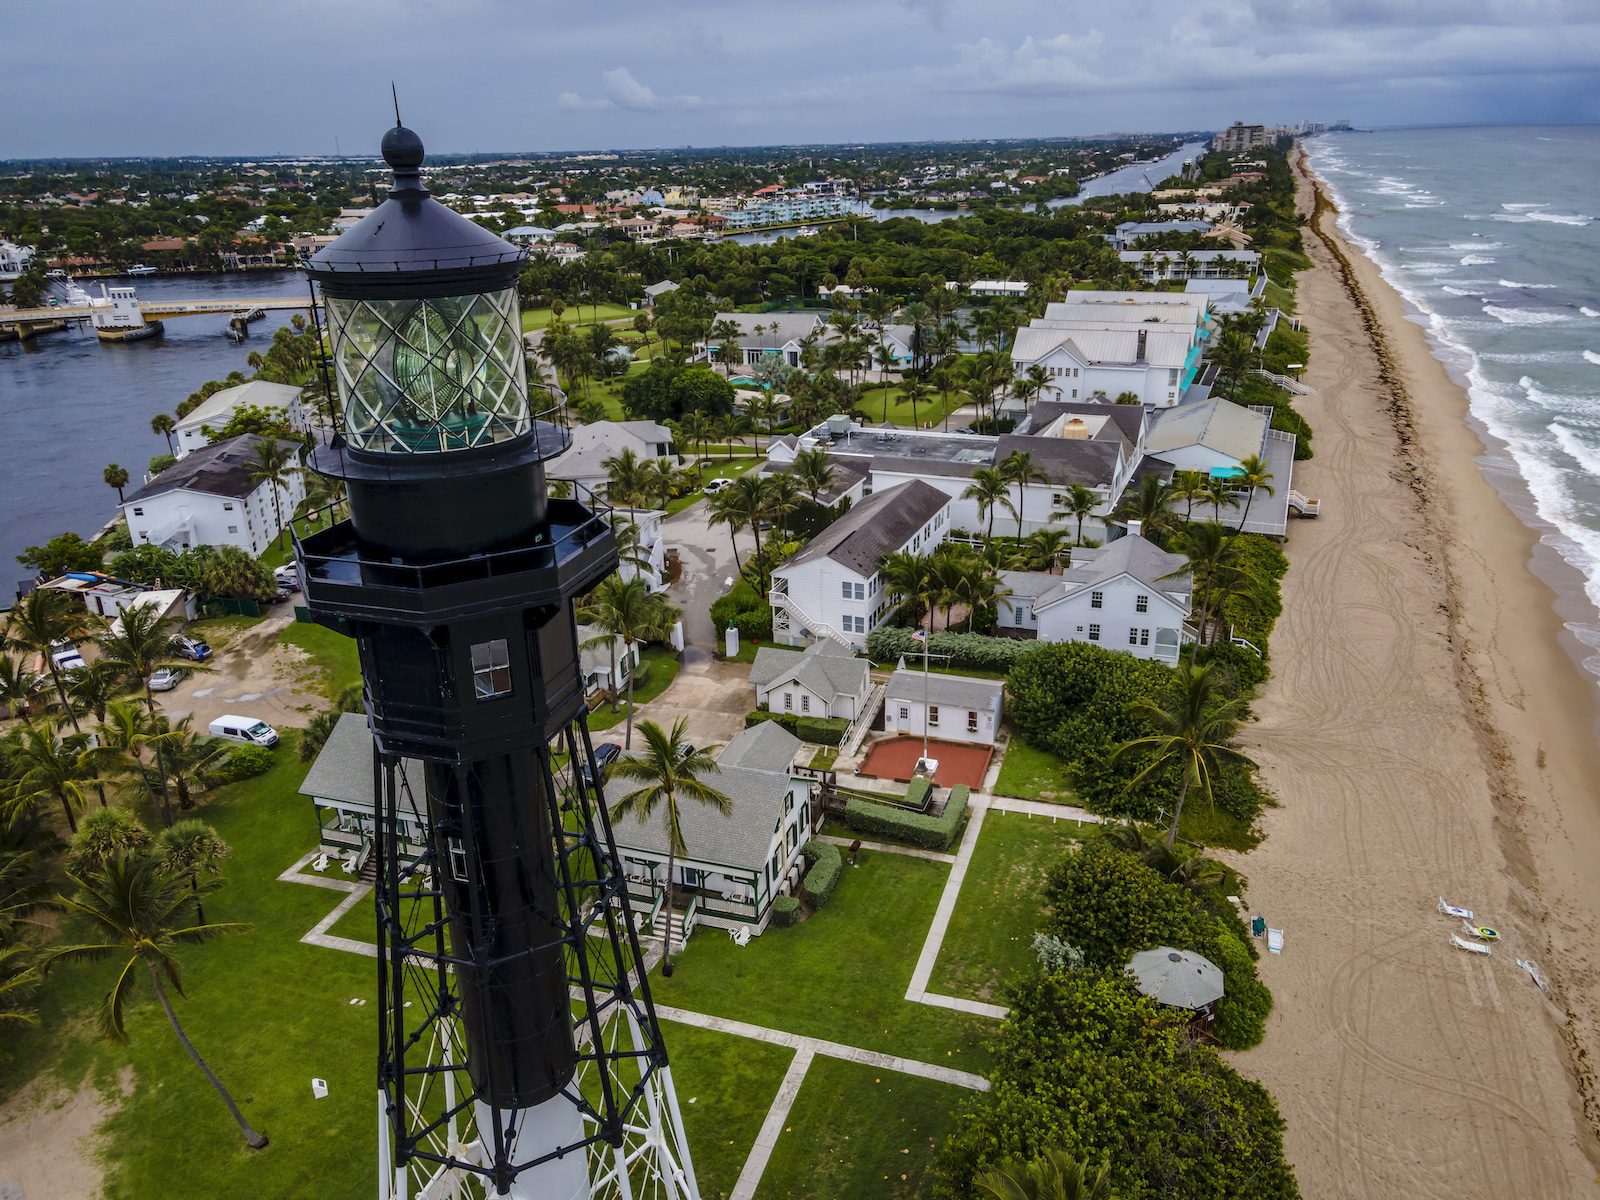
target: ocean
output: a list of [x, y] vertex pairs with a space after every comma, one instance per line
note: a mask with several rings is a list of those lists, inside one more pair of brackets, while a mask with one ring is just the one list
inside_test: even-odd
[[1510, 490], [1511, 505], [1582, 578], [1587, 603], [1576, 618], [1563, 608], [1569, 629], [1591, 652], [1584, 665], [1600, 676], [1600, 217], [1594, 184], [1600, 170], [1600, 126], [1408, 129], [1323, 135], [1305, 143], [1310, 163], [1335, 195], [1343, 232], [1373, 260], [1423, 323], [1435, 354], [1469, 394], [1471, 416], [1492, 441], [1487, 467], [1509, 466], [1526, 486], [1526, 500]]

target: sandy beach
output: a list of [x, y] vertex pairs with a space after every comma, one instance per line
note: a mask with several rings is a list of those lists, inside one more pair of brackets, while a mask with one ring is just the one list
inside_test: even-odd
[[[1301, 276], [1300, 313], [1312, 331], [1311, 396], [1299, 401], [1316, 432], [1316, 459], [1296, 467], [1295, 488], [1322, 501], [1322, 517], [1294, 525], [1271, 683], [1246, 741], [1282, 806], [1265, 814], [1266, 843], [1239, 863], [1249, 876], [1249, 907], [1287, 931], [1286, 953], [1261, 963], [1277, 1002], [1264, 1045], [1235, 1061], [1273, 1091], [1288, 1121], [1287, 1147], [1306, 1197], [1567, 1197], [1600, 1194], [1594, 1057], [1600, 1038], [1600, 985], [1593, 944], [1600, 917], [1600, 798], [1599, 691], [1570, 654], [1553, 589], [1529, 565], [1552, 559], [1488, 480], [1479, 462], [1486, 446], [1468, 422], [1467, 402], [1374, 264], [1342, 239], [1326, 203], [1304, 238], [1315, 268]], [[1442, 894], [1503, 934], [1488, 958], [1450, 946], [1461, 925], [1435, 911]], [[1515, 962], [1534, 959], [1553, 983], [1548, 997]], [[1311, 181], [1301, 177], [1301, 210], [1314, 211]]]

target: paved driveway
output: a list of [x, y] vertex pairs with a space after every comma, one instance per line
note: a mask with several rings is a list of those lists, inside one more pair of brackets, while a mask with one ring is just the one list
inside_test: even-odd
[[686, 669], [709, 659], [719, 646], [722, 634], [713, 628], [709, 612], [710, 604], [727, 590], [737, 568], [729, 533], [725, 526], [711, 526], [707, 519], [708, 506], [703, 499], [663, 522], [663, 532], [667, 545], [678, 549], [683, 566], [679, 580], [668, 590], [669, 599], [682, 609], [686, 642], [685, 661]]
[[[654, 700], [640, 707], [635, 715], [635, 729], [641, 720], [651, 720], [669, 730], [673, 721], [682, 718], [688, 721], [688, 740], [696, 746], [723, 745], [744, 728], [744, 716], [755, 707], [755, 692], [748, 682], [749, 664], [720, 662], [704, 654], [698, 661], [688, 661], [666, 691]], [[621, 735], [620, 725], [611, 732]]]

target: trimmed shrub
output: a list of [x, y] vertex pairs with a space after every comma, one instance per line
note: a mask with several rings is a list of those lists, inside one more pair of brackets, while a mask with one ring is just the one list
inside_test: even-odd
[[938, 817], [902, 810], [880, 803], [852, 798], [846, 802], [845, 820], [847, 827], [858, 833], [891, 837], [916, 846], [942, 851], [946, 850], [957, 840], [966, 822], [969, 796], [969, 788], [962, 784], [952, 790], [943, 814]]
[[798, 923], [800, 916], [800, 902], [795, 896], [781, 895], [774, 899], [771, 911], [771, 925], [779, 927], [789, 927]]
[[907, 806], [920, 811], [926, 809], [933, 787], [932, 781], [925, 777], [919, 777], [912, 780], [907, 787], [906, 802]]
[[770, 605], [762, 599], [748, 581], [740, 577], [730, 590], [711, 604], [709, 613], [719, 637], [731, 623], [738, 631], [742, 640], [770, 641], [772, 637], [772, 610]]
[[802, 881], [801, 895], [808, 907], [814, 911], [823, 907], [831, 896], [841, 877], [843, 864], [842, 856], [838, 847], [830, 843], [812, 840], [803, 847], [801, 853], [811, 864]]
[[[929, 654], [943, 666], [970, 670], [1007, 671], [1022, 657], [1034, 649], [1038, 643], [1012, 638], [995, 637], [974, 633], [955, 633], [944, 631], [933, 635], [928, 644]], [[922, 644], [914, 638], [912, 630], [894, 626], [883, 626], [869, 633], [866, 646], [868, 655], [879, 662], [896, 662], [903, 656], [909, 663], [922, 655]]]
[[265, 747], [249, 745], [237, 747], [219, 764], [206, 774], [209, 786], [219, 786], [258, 776], [271, 769], [273, 762], [272, 751]]
[[835, 747], [839, 745], [850, 722], [842, 718], [825, 718], [810, 716], [800, 716], [793, 725], [793, 732], [804, 741], [816, 744]]
[[759, 709], [748, 713], [745, 719], [745, 727], [749, 728], [761, 723], [769, 721], [776, 722], [789, 731], [794, 733], [798, 718], [795, 714]]

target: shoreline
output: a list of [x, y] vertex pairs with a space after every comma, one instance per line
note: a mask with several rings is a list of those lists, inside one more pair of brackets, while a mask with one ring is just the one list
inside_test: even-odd
[[[1264, 814], [1265, 844], [1238, 865], [1250, 875], [1250, 907], [1289, 932], [1285, 954], [1261, 963], [1277, 1001], [1264, 1046], [1235, 1060], [1274, 1093], [1289, 1124], [1285, 1143], [1307, 1197], [1561, 1196], [1592, 1193], [1600, 1151], [1591, 1049], [1600, 1044], [1591, 933], [1600, 919], [1600, 881], [1590, 862], [1600, 839], [1600, 809], [1590, 790], [1600, 768], [1594, 733], [1600, 694], [1568, 648], [1575, 640], [1556, 608], [1560, 591], [1533, 570], [1542, 544], [1486, 475], [1495, 456], [1470, 420], [1468, 400], [1380, 270], [1334, 226], [1336, 210], [1294, 154], [1313, 270], [1302, 275], [1301, 304], [1314, 344], [1303, 409], [1318, 431], [1317, 456], [1296, 473], [1297, 486], [1326, 500], [1320, 520], [1295, 526], [1269, 696], [1244, 740], [1282, 806]], [[1503, 934], [1490, 957], [1462, 954], [1448, 940], [1461, 927], [1435, 911], [1439, 895], [1473, 908]], [[1547, 998], [1515, 964], [1533, 958], [1554, 981]]]

